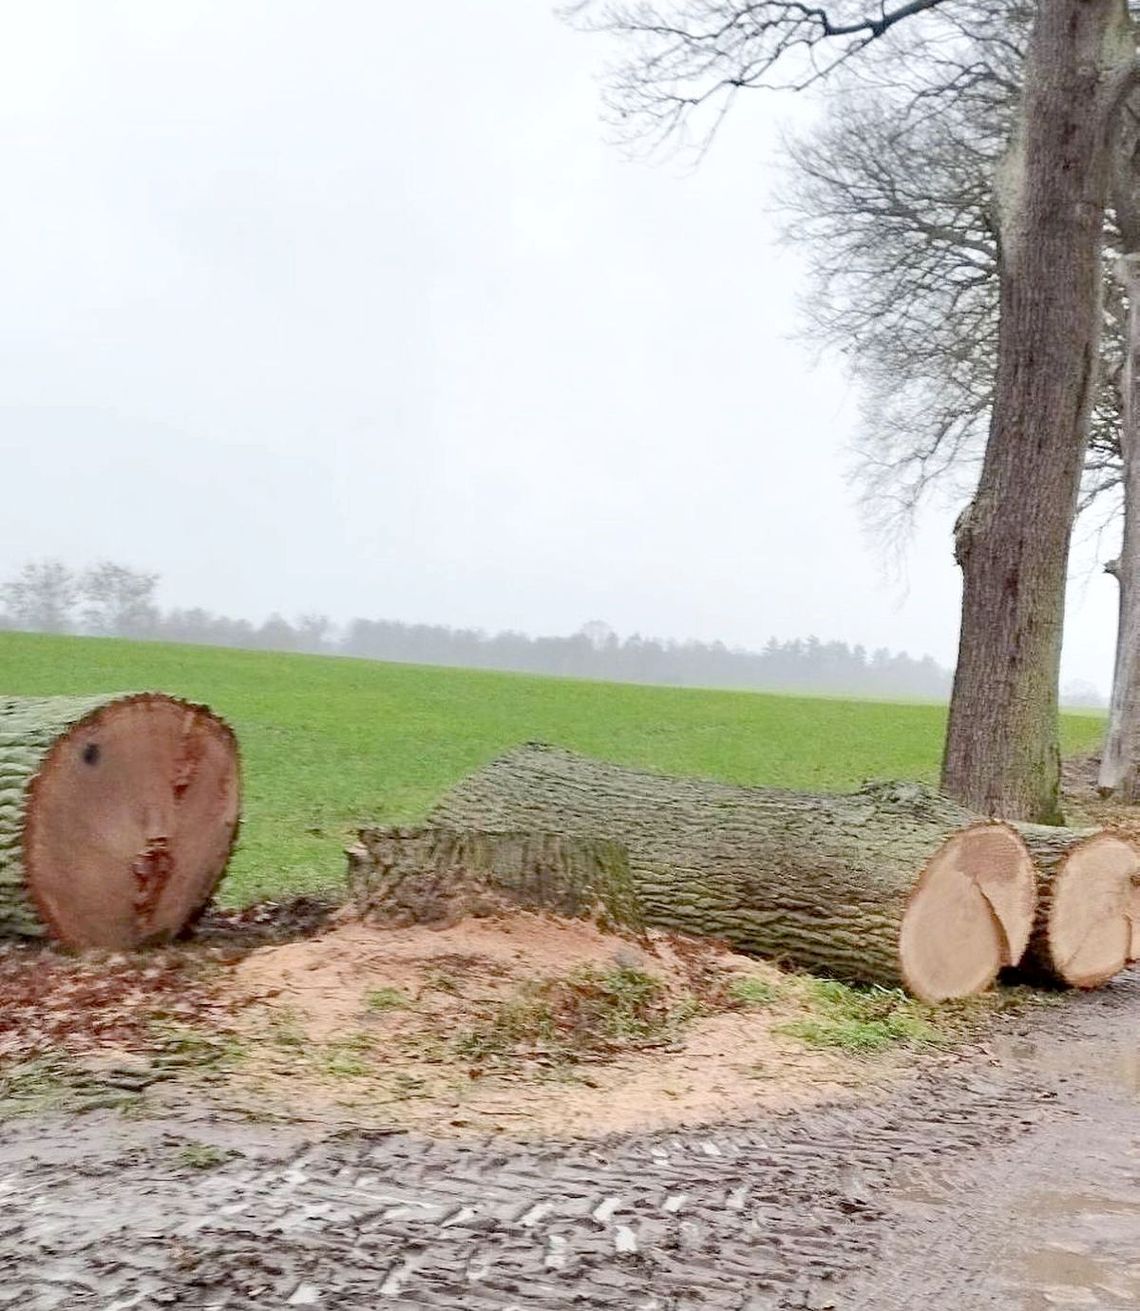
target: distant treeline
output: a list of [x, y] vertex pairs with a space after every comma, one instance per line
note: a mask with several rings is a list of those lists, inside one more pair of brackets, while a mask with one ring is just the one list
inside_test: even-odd
[[532, 637], [514, 631], [490, 635], [479, 631], [385, 621], [353, 620], [339, 647], [344, 653], [376, 659], [511, 670], [635, 682], [691, 686], [843, 692], [869, 696], [939, 698], [949, 695], [950, 675], [928, 657], [918, 660], [882, 649], [871, 652], [839, 642], [822, 642], [816, 637], [781, 642], [772, 638], [761, 652], [732, 649], [719, 642], [670, 641], [634, 635], [621, 639], [606, 626], [595, 622], [569, 637]]
[[356, 618], [339, 631], [325, 615], [308, 614], [291, 621], [275, 613], [261, 624], [217, 615], [203, 609], [161, 609], [156, 600], [159, 577], [109, 562], [76, 572], [55, 559], [31, 563], [0, 588], [0, 625], [6, 628], [53, 633], [80, 633], [247, 648], [331, 654], [383, 660], [674, 685], [842, 693], [886, 698], [907, 697], [941, 699], [948, 695], [952, 676], [932, 659], [809, 638], [770, 642], [759, 652], [729, 648], [720, 642], [670, 641], [633, 635], [621, 639], [608, 625], [594, 620], [569, 637], [532, 637], [519, 632], [496, 632]]

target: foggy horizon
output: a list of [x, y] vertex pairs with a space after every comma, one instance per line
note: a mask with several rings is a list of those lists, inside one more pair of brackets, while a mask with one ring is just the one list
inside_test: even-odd
[[[107, 561], [79, 570], [57, 560], [30, 562], [20, 574], [0, 582], [0, 631], [124, 638], [233, 649], [301, 653], [473, 670], [488, 670], [650, 685], [892, 700], [948, 701], [953, 674], [927, 654], [850, 645], [815, 633], [784, 637], [773, 634], [758, 650], [668, 635], [619, 631], [596, 617], [561, 635], [404, 621], [394, 616], [355, 616], [338, 622], [323, 613], [286, 617], [275, 611], [258, 621], [250, 616], [221, 615], [205, 606], [178, 608], [162, 607], [159, 576]], [[1062, 705], [1103, 710], [1108, 699], [1094, 686], [1076, 679], [1060, 687]]]
[[[775, 202], [782, 127], [809, 122], [818, 101], [786, 95], [743, 96], [704, 162], [631, 160], [605, 139], [597, 83], [610, 49], [529, 0], [381, 11], [360, 0], [219, 5], [208, 0], [8, 3], [8, 41], [0, 54], [0, 144], [8, 174], [0, 391], [11, 500], [0, 578], [31, 558], [114, 559], [161, 573], [166, 607], [206, 606], [231, 616], [326, 612], [342, 623], [356, 614], [532, 634], [569, 633], [593, 615], [620, 629], [758, 650], [773, 635], [911, 651], [954, 666], [961, 583], [949, 549], [956, 502], [928, 505], [906, 550], [901, 582], [865, 532], [847, 479], [859, 400], [838, 359], [816, 357], [797, 306], [807, 287], [799, 254], [779, 245]], [[1116, 615], [1115, 585], [1098, 566], [1113, 550], [1078, 525], [1062, 679], [1109, 687]]]

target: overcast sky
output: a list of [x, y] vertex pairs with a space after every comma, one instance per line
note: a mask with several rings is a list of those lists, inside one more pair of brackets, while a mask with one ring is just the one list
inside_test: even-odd
[[[950, 511], [931, 510], [910, 547], [901, 583], [863, 532], [846, 476], [858, 396], [838, 365], [793, 339], [803, 267], [778, 241], [771, 211], [780, 122], [812, 112], [801, 100], [762, 93], [742, 100], [701, 167], [632, 162], [604, 138], [597, 87], [607, 42], [562, 27], [544, 0], [99, 0], [0, 0], [0, 288], [0, 389], [8, 529], [0, 543], [0, 575], [45, 554], [80, 565], [105, 557], [161, 572], [164, 605], [197, 605], [258, 619], [275, 609], [565, 633], [596, 617], [628, 632], [760, 646], [767, 638], [815, 635], [954, 660], [960, 585], [949, 552]], [[1116, 596], [1090, 541], [1080, 550], [1069, 612], [1065, 675], [1109, 686]]]

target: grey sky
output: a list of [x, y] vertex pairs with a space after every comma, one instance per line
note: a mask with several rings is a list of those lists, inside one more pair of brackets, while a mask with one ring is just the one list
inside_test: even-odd
[[[44, 554], [83, 564], [105, 556], [162, 572], [162, 600], [259, 618], [273, 609], [559, 632], [601, 617], [620, 630], [748, 644], [809, 633], [954, 659], [959, 590], [949, 551], [949, 511], [929, 512], [908, 554], [906, 587], [886, 577], [874, 545], [864, 538], [844, 475], [856, 401], [838, 366], [792, 341], [801, 271], [768, 216], [779, 120], [809, 112], [804, 103], [763, 93], [742, 101], [700, 169], [631, 163], [603, 139], [595, 81], [607, 44], [560, 26], [544, 0], [134, 0], [0, 0], [0, 150], [6, 203], [0, 208], [0, 390], [9, 529], [0, 545], [0, 573]], [[1108, 686], [1116, 598], [1089, 542], [1078, 553], [1064, 673]]]

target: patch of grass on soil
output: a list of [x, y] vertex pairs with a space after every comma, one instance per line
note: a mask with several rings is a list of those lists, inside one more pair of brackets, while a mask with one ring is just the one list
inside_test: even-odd
[[[233, 724], [242, 746], [245, 791], [241, 842], [221, 894], [229, 905], [342, 886], [345, 844], [359, 825], [417, 822], [458, 778], [522, 740], [543, 740], [624, 764], [742, 783], [827, 791], [854, 788], [866, 777], [936, 780], [945, 721], [944, 706], [644, 686], [120, 640], [0, 633], [0, 686], [12, 695], [50, 695], [158, 688], [209, 704]], [[1065, 753], [1090, 752], [1099, 740], [1104, 722], [1099, 716], [1064, 714], [1061, 733]]]
[[359, 1032], [323, 1045], [321, 1059], [325, 1073], [334, 1078], [361, 1078], [369, 1074], [372, 1068], [371, 1058], [374, 1046], [372, 1037]]
[[744, 1008], [770, 1006], [776, 1001], [779, 995], [778, 989], [769, 981], [753, 976], [736, 976], [729, 982], [726, 992], [729, 1000]]
[[457, 1037], [454, 1046], [458, 1055], [475, 1062], [509, 1061], [533, 1055], [564, 1062], [662, 1043], [700, 1008], [694, 997], [673, 1002], [661, 981], [641, 970], [627, 966], [606, 970], [584, 965], [565, 977], [536, 980], [522, 990], [522, 995], [504, 1002]]
[[213, 1168], [224, 1163], [233, 1154], [211, 1144], [195, 1141], [190, 1141], [183, 1145], [177, 1152], [174, 1159], [177, 1167], [200, 1170]]
[[367, 991], [365, 995], [365, 1006], [371, 1012], [381, 1012], [408, 1008], [411, 1004], [410, 1000], [400, 989], [392, 987], [381, 987]]
[[6, 1065], [0, 1080], [0, 1119], [18, 1115], [65, 1111], [71, 1112], [99, 1108], [124, 1107], [138, 1098], [138, 1088], [124, 1088], [89, 1074], [65, 1053], [51, 1050], [33, 1059]]
[[160, 1022], [152, 1025], [150, 1042], [141, 1045], [150, 1052], [151, 1063], [157, 1071], [193, 1071], [200, 1074], [218, 1070], [227, 1070], [241, 1064], [249, 1055], [248, 1045], [240, 1035], [230, 1027], [228, 1019], [218, 1026], [218, 1017], [204, 1014], [197, 1023], [177, 1023]]
[[195, 947], [154, 949], [130, 953], [95, 952], [72, 956], [40, 944], [0, 944], [0, 1117], [31, 1111], [131, 1105], [152, 1085], [174, 1077], [206, 1078], [235, 1066], [244, 1056], [244, 1045], [232, 1025], [232, 1004], [220, 996], [220, 965], [211, 954]]
[[871, 1052], [898, 1045], [931, 1045], [947, 1041], [949, 1035], [936, 1023], [936, 1010], [914, 1000], [901, 990], [878, 987], [858, 987], [832, 980], [813, 979], [802, 982], [804, 998], [810, 1013], [806, 1018], [780, 1025], [777, 1031], [802, 1040], [810, 1046], [837, 1048], [850, 1053]]

